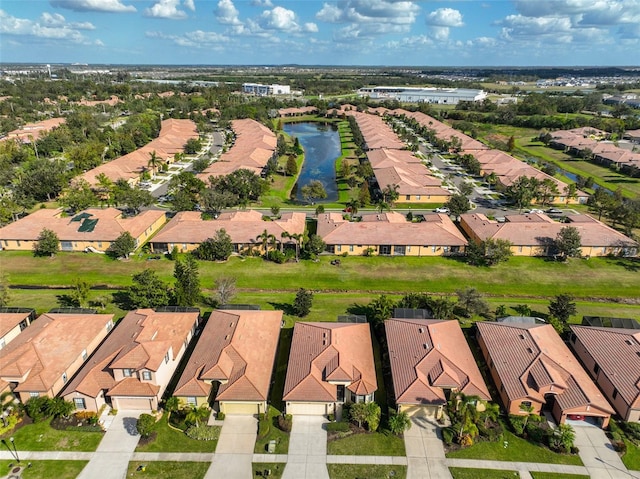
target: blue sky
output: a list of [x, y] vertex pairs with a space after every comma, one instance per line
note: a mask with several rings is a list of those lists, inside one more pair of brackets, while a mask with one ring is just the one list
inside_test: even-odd
[[147, 64], [257, 64], [456, 66], [505, 66], [640, 65], [640, 0], [475, 0], [459, 1], [347, 0], [327, 1], [305, 0], [286, 1], [272, 0], [1, 0], [0, 5], [0, 61], [5, 62]]

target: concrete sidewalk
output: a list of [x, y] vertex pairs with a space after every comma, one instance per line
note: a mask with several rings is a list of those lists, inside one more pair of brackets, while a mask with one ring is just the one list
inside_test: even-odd
[[628, 471], [603, 430], [597, 426], [585, 424], [573, 427], [576, 437], [574, 443], [579, 449], [579, 454], [581, 459], [592, 478], [613, 479], [623, 479], [640, 478], [640, 471]]
[[126, 477], [129, 462], [140, 438], [136, 428], [137, 418], [143, 413], [148, 413], [148, 411], [120, 411], [115, 417], [92, 458], [77, 479], [121, 479]]

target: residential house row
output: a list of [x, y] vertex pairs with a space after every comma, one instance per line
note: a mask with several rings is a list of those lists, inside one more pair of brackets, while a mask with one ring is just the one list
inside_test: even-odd
[[[12, 391], [23, 402], [34, 396], [60, 396], [75, 403], [76, 408], [98, 411], [106, 403], [117, 409], [144, 410], [157, 409], [172, 377], [177, 374], [174, 393], [185, 406], [209, 406], [226, 414], [257, 414], [266, 412], [278, 349], [283, 311], [216, 309], [204, 324], [197, 309], [182, 312], [141, 309], [129, 312], [114, 328], [113, 314], [42, 314], [0, 352], [0, 391]], [[476, 339], [505, 410], [511, 414], [551, 414], [557, 423], [588, 422], [604, 427], [614, 413], [629, 421], [640, 421], [640, 331], [636, 330], [574, 325], [569, 343], [575, 356], [550, 324], [527, 322], [519, 321], [476, 322]], [[283, 393], [286, 412], [292, 414], [341, 416], [344, 403], [374, 402], [378, 388], [370, 326], [364, 318], [345, 317], [336, 322], [298, 322], [294, 327]], [[459, 393], [488, 401], [492, 397], [457, 320], [391, 318], [384, 322], [394, 401], [399, 410], [413, 416], [440, 418], [449, 399]], [[189, 357], [184, 357], [191, 342], [196, 342]]]
[[[570, 215], [564, 224], [542, 214], [507, 215], [502, 222], [491, 220], [482, 214], [470, 213], [461, 215], [458, 227], [447, 215], [433, 213], [418, 215], [411, 219], [397, 212], [366, 213], [353, 217], [349, 214], [334, 212], [317, 215], [317, 233], [326, 244], [327, 253], [341, 255], [433, 256], [463, 254], [469, 241], [479, 243], [488, 239], [501, 239], [510, 241], [512, 253], [517, 256], [550, 256], [556, 254], [554, 242], [561, 229], [567, 226], [575, 227], [581, 235], [582, 256], [635, 256], [638, 252], [638, 243], [588, 215]], [[203, 242], [223, 230], [230, 236], [234, 254], [263, 254], [267, 248], [302, 248], [306, 229], [306, 214], [301, 212], [284, 212], [277, 218], [265, 218], [262, 213], [254, 210], [227, 211], [212, 219], [203, 219], [201, 213], [192, 211], [178, 212], [167, 224], [164, 212], [157, 210], [147, 210], [133, 217], [125, 217], [121, 211], [113, 208], [93, 208], [69, 217], [60, 209], [42, 209], [0, 229], [0, 249], [29, 251], [36, 244], [43, 229], [47, 228], [59, 236], [61, 251], [81, 251], [104, 252], [125, 230], [132, 235], [138, 247], [148, 242], [155, 253], [171, 252], [175, 247], [181, 252], [193, 251]]]

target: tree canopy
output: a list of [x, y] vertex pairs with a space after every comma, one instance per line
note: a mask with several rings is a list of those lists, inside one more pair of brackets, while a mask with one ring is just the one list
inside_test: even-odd
[[33, 246], [33, 252], [35, 256], [53, 256], [59, 251], [60, 247], [60, 242], [57, 234], [53, 231], [46, 228], [42, 230]]

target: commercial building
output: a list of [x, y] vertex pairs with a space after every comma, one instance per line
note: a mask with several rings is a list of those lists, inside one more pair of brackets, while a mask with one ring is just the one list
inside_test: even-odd
[[462, 101], [482, 101], [487, 97], [487, 93], [482, 90], [472, 89], [446, 88], [410, 87], [371, 86], [360, 88], [357, 92], [358, 96], [363, 97], [367, 97], [373, 100], [395, 100], [405, 103], [419, 103], [456, 104]]

